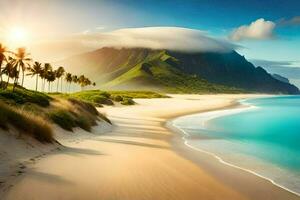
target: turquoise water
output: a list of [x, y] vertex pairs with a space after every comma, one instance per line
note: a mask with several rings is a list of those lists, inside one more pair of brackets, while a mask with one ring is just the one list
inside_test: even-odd
[[241, 102], [250, 106], [245, 109], [237, 109], [213, 112], [182, 117], [173, 121], [174, 125], [184, 131], [188, 135], [184, 138], [189, 145], [194, 147], [214, 154], [220, 157], [226, 162], [255, 173], [273, 181], [277, 184], [296, 193], [300, 193], [300, 96], [282, 96], [278, 97], [252, 99]]

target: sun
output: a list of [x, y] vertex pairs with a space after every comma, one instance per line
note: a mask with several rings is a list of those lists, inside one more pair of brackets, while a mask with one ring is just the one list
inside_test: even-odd
[[28, 33], [25, 28], [19, 27], [12, 27], [12, 28], [8, 30], [7, 34], [7, 38], [9, 43], [15, 45], [23, 45], [27, 43], [28, 39]]

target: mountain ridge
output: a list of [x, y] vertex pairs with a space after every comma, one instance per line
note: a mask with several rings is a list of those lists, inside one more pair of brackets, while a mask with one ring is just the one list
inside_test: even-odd
[[104, 47], [95, 51], [86, 53], [72, 57], [59, 63], [65, 66], [73, 66], [69, 70], [74, 73], [79, 73], [88, 68], [88, 75], [92, 77], [105, 88], [120, 89], [151, 89], [170, 92], [199, 93], [221, 93], [252, 92], [286, 94], [295, 94], [299, 93], [299, 89], [291, 84], [282, 82], [274, 78], [261, 67], [256, 67], [242, 56], [234, 51], [224, 53], [210, 52], [190, 53], [165, 50], [155, 50], [143, 48], [127, 48], [117, 49], [108, 47]]

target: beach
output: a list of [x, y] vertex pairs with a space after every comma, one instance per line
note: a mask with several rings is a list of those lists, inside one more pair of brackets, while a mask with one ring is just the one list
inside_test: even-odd
[[135, 99], [138, 105], [130, 106], [107, 106], [98, 110], [105, 113], [114, 125], [111, 131], [104, 134], [87, 137], [82, 136], [73, 141], [58, 140], [65, 148], [51, 152], [35, 163], [26, 168], [25, 173], [17, 178], [2, 199], [9, 200], [51, 200], [56, 199], [71, 200], [97, 200], [101, 199], [118, 200], [151, 200], [155, 199], [168, 200], [220, 199], [225, 200], [246, 199], [279, 200], [300, 199], [297, 195], [291, 193], [273, 184], [269, 181], [244, 171], [223, 164], [211, 155], [196, 151], [184, 144], [181, 133], [173, 128], [166, 127], [166, 123], [173, 118], [184, 115], [240, 106], [237, 101], [242, 99], [263, 96], [254, 94], [244, 95], [227, 95], [172, 95], [172, 98], [150, 99]]

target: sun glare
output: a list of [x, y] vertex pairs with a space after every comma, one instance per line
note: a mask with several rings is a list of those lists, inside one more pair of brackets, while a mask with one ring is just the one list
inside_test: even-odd
[[25, 45], [27, 41], [28, 37], [28, 33], [24, 28], [20, 27], [14, 27], [8, 31], [7, 35], [8, 41], [11, 45]]

